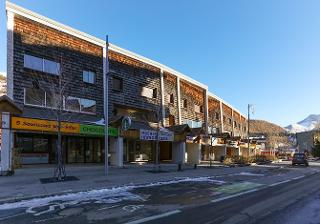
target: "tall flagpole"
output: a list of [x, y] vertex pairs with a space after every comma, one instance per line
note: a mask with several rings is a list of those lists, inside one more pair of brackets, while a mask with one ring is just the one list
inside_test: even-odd
[[105, 66], [104, 83], [104, 111], [105, 129], [104, 135], [105, 141], [105, 152], [104, 156], [105, 164], [105, 176], [108, 176], [109, 172], [108, 161], [109, 148], [108, 129], [108, 125], [109, 121], [108, 116], [108, 100], [109, 96], [108, 90], [109, 70], [108, 51], [109, 44], [108, 39], [108, 34], [106, 37], [105, 62]]

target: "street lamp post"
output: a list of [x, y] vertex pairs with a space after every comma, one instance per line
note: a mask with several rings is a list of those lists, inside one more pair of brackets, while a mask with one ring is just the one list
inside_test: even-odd
[[108, 176], [109, 172], [108, 161], [109, 148], [108, 129], [108, 125], [109, 121], [108, 116], [108, 100], [109, 96], [108, 92], [109, 70], [108, 51], [109, 44], [108, 39], [108, 34], [106, 37], [106, 48], [105, 53], [106, 51], [105, 60], [105, 66], [104, 83], [104, 114], [105, 126], [104, 130], [105, 130], [104, 134], [105, 144], [105, 152], [104, 156], [105, 162], [105, 176]]

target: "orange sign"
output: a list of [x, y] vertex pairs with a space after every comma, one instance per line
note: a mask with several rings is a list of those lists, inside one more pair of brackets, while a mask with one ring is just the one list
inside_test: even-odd
[[[11, 125], [12, 129], [29, 130], [39, 131], [52, 132], [56, 132], [57, 130], [57, 121], [53, 121], [36, 119], [17, 117], [12, 117], [11, 120]], [[77, 123], [61, 122], [61, 132], [68, 133], [79, 133], [80, 131], [80, 124]]]

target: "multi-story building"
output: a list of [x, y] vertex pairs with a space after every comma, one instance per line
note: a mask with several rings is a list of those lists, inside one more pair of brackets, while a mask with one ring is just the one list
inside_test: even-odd
[[[109, 64], [109, 80], [108, 85], [109, 102], [108, 106], [110, 125], [109, 131], [111, 164], [122, 166], [123, 162], [148, 161], [155, 161], [156, 137], [160, 127], [160, 159], [165, 161], [184, 162], [198, 162], [206, 157], [200, 155], [204, 145], [208, 145], [209, 134], [227, 132], [232, 136], [244, 136], [246, 132], [246, 118], [228, 103], [208, 91], [208, 86], [199, 82], [164, 65], [111, 44], [107, 46], [105, 41], [62, 24], [11, 3], [7, 3], [7, 94], [22, 111], [20, 115], [10, 115], [11, 124], [8, 132], [12, 143], [6, 147], [2, 146], [2, 151], [19, 150], [22, 163], [55, 163], [56, 131], [57, 105], [57, 98], [61, 101], [63, 114], [61, 114], [64, 158], [67, 163], [88, 163], [102, 162], [104, 157], [103, 125], [104, 121], [104, 82], [106, 78], [107, 64]], [[132, 121], [129, 130], [119, 130], [122, 117], [130, 117]], [[178, 130], [185, 123], [192, 130], [172, 133], [168, 130]], [[2, 159], [2, 167], [7, 166], [6, 157], [9, 161], [11, 153], [5, 153]]]

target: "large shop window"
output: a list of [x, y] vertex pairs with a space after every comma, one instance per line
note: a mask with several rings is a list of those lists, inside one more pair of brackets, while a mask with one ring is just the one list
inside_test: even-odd
[[30, 88], [26, 88], [25, 91], [25, 104], [40, 106], [44, 106], [46, 105], [45, 101], [46, 99], [46, 95], [45, 91], [44, 91], [40, 89]]
[[38, 71], [39, 71], [56, 75], [59, 75], [60, 71], [60, 63], [59, 63], [49, 60], [25, 54], [24, 57], [24, 67]]
[[21, 136], [17, 137], [17, 148], [19, 148], [21, 149], [21, 153], [47, 153], [48, 151], [48, 149], [49, 143], [47, 138], [38, 137], [34, 136]]
[[62, 107], [63, 109], [63, 98], [62, 100], [59, 94], [47, 93], [46, 94], [46, 106], [52, 108], [57, 108]]
[[65, 106], [67, 110], [79, 112], [88, 113], [92, 113], [92, 114], [96, 113], [96, 101], [88, 99], [73, 97], [70, 96], [66, 98], [65, 102]]
[[96, 113], [96, 101], [88, 99], [80, 99], [81, 106], [80, 110], [81, 108], [81, 112], [92, 113]]
[[65, 106], [67, 110], [73, 111], [80, 112], [80, 98], [79, 98], [68, 96], [65, 101]]

